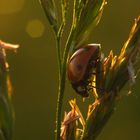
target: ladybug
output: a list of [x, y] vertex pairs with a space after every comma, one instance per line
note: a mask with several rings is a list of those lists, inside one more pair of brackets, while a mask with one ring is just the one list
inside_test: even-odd
[[89, 83], [91, 83], [90, 78], [92, 74], [93, 74], [96, 69], [96, 67], [99, 61], [100, 55], [100, 44], [88, 44], [82, 47], [81, 47], [75, 51], [75, 52], [71, 57], [68, 64], [67, 72], [68, 78], [70, 81], [72, 85], [72, 86], [77, 93], [84, 97], [88, 97], [88, 92], [91, 88], [88, 87]]

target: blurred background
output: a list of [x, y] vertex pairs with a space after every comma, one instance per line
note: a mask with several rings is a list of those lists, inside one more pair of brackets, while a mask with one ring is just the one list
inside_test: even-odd
[[[46, 19], [38, 0], [0, 0], [0, 39], [8, 42], [21, 44], [16, 54], [9, 51], [7, 55], [10, 67], [10, 74], [12, 81], [14, 91], [13, 98], [13, 102], [15, 109], [16, 119], [15, 121], [14, 140], [54, 140], [55, 117], [56, 107], [58, 76], [56, 55], [54, 34]], [[103, 52], [107, 55], [112, 48], [117, 55], [127, 38], [127, 37], [135, 18], [140, 14], [140, 0], [118, 0], [116, 1], [108, 1], [108, 3], [105, 7], [104, 13], [100, 23], [95, 29], [90, 43], [101, 43]], [[132, 92], [129, 96], [128, 93], [129, 85], [123, 89], [121, 99], [116, 107], [116, 111], [115, 112], [101, 133], [97, 140], [125, 140], [123, 139], [132, 140], [140, 140], [140, 85], [140, 76], [139, 76]], [[86, 113], [87, 104], [91, 101], [88, 100], [83, 103], [81, 98], [74, 93], [68, 81], [65, 94], [63, 111], [69, 111], [68, 99], [69, 100], [76, 97], [81, 107], [82, 111]]]

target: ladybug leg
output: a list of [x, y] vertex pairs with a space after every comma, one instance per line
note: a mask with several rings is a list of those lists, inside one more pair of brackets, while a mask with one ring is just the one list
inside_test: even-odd
[[102, 92], [106, 91], [104, 90], [106, 89], [102, 89], [98, 87], [92, 85], [92, 88], [94, 88]]
[[92, 92], [93, 95], [96, 100], [98, 98], [98, 94], [97, 93], [93, 88], [94, 87], [89, 87], [88, 90], [88, 92]]
[[93, 91], [93, 88], [97, 89], [101, 91], [105, 91], [105, 90], [100, 88], [96, 86], [94, 86], [93, 87], [92, 82], [96, 82], [97, 81], [93, 81], [89, 79], [88, 82], [89, 82], [88, 85], [89, 86], [88, 89], [89, 92], [92, 88]]
[[92, 72], [91, 74], [95, 75], [105, 72], [103, 71], [100, 71], [96, 72]]

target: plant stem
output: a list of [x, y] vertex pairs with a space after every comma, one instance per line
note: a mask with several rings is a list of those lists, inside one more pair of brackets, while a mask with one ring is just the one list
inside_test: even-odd
[[57, 53], [58, 65], [59, 77], [59, 81], [60, 79], [62, 67], [62, 63], [61, 54], [61, 47], [60, 49], [61, 43], [61, 39], [60, 41], [61, 37], [60, 36], [56, 36], [56, 45]]
[[67, 63], [68, 55], [71, 45], [73, 39], [74, 29], [73, 31], [73, 27], [72, 25], [71, 29], [67, 42], [65, 48], [63, 58], [63, 62], [62, 69], [61, 73], [62, 72], [59, 79], [59, 85], [58, 98], [57, 103], [56, 118], [56, 135], [55, 140], [60, 140], [60, 136], [61, 120], [62, 109], [63, 101], [64, 93], [65, 89], [66, 73], [66, 67]]
[[61, 121], [61, 114], [62, 110], [63, 98], [65, 87], [65, 82], [62, 81], [65, 81], [65, 75], [61, 75], [60, 79], [59, 80], [59, 84], [58, 97], [57, 102], [56, 117], [56, 138], [54, 139], [59, 140], [60, 140], [60, 135]]
[[[56, 135], [55, 140], [60, 140], [60, 134], [61, 130], [60, 132], [61, 124], [61, 116], [62, 112], [63, 100], [65, 88], [66, 74], [66, 70], [68, 57], [69, 51], [72, 45], [73, 45], [72, 42], [74, 37], [75, 27], [74, 29], [74, 24], [72, 23], [71, 29], [66, 43], [65, 46], [64, 52], [63, 55], [62, 63], [61, 67], [58, 67], [62, 70], [60, 70], [59, 79], [59, 85], [58, 98], [57, 102], [56, 119]], [[58, 36], [61, 37], [58, 39], [61, 39], [65, 24], [66, 24], [66, 2], [63, 0], [61, 0], [61, 4], [62, 18], [62, 23], [58, 32]], [[60, 46], [60, 41], [59, 44]], [[59, 46], [58, 48], [60, 48]]]

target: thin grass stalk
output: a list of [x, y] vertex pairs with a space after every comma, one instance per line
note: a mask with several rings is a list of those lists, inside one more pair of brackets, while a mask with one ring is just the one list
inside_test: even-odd
[[59, 82], [59, 87], [58, 96], [57, 103], [56, 118], [56, 138], [54, 139], [59, 140], [60, 140], [60, 136], [61, 120], [62, 109], [63, 101], [64, 93], [65, 89], [66, 73], [66, 67], [68, 56], [68, 55], [71, 45], [73, 38], [74, 31], [72, 26], [69, 36], [69, 37], [67, 41], [66, 46], [65, 48], [62, 63], [63, 61], [62, 66], [62, 71], [61, 76]]
[[[74, 35], [75, 33], [74, 18], [73, 19], [72, 24], [69, 35], [67, 41], [65, 45], [65, 49], [64, 50], [62, 62], [61, 73], [59, 81], [59, 86], [58, 97], [57, 102], [56, 117], [56, 135], [55, 140], [60, 140], [60, 134], [61, 130], [60, 132], [61, 124], [61, 116], [62, 112], [63, 100], [65, 88], [66, 75], [66, 71], [68, 56], [71, 46], [72, 47]], [[63, 21], [61, 22], [63, 22], [60, 29], [61, 29], [59, 34], [61, 38], [62, 36], [63, 30], [65, 23], [66, 13], [62, 13], [67, 11], [64, 10], [66, 10], [65, 8], [66, 4], [65, 6], [65, 1], [63, 0], [61, 0], [62, 15]], [[75, 13], [75, 9], [74, 8], [73, 13]]]

